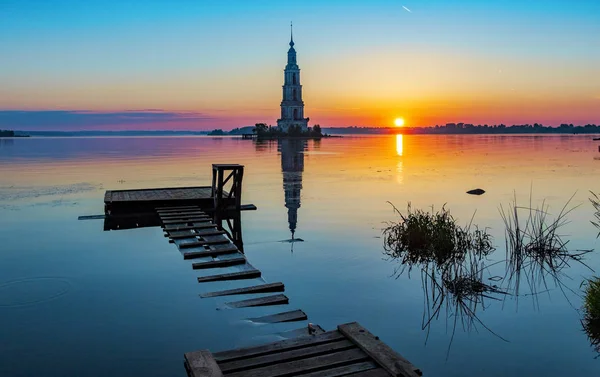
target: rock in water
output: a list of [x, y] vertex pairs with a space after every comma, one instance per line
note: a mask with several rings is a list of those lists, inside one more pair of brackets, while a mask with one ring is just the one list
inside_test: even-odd
[[473, 190], [467, 191], [467, 194], [476, 195], [481, 195], [485, 193], [486, 192], [482, 189], [478, 188]]

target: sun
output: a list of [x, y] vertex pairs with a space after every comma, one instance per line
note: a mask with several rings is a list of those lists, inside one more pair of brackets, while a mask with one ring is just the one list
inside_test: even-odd
[[394, 120], [394, 124], [397, 126], [395, 127], [402, 127], [405, 123], [405, 122], [403, 118], [397, 118]]

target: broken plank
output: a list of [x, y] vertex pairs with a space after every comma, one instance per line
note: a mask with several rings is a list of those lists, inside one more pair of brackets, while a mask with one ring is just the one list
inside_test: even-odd
[[263, 367], [283, 362], [287, 362], [346, 350], [356, 348], [356, 345], [347, 339], [343, 339], [335, 342], [322, 344], [312, 347], [308, 347], [252, 358], [219, 364], [221, 371], [227, 374], [243, 370], [247, 370], [255, 368]]
[[259, 346], [231, 350], [214, 353], [213, 355], [219, 363], [226, 362], [280, 352], [285, 350], [289, 350], [313, 346], [320, 344], [332, 342], [343, 339], [345, 337], [338, 331], [329, 331], [329, 332], [311, 337], [294, 338]]
[[[187, 252], [183, 253], [184, 259], [193, 259], [205, 257], [211, 257], [230, 254], [239, 253], [239, 249], [235, 245], [232, 244], [228, 245], [216, 245], [207, 250], [199, 251]], [[227, 246], [225, 247], [217, 247], [219, 246]]]
[[[390, 375], [384, 370], [380, 368], [372, 361], [365, 361], [363, 362], [355, 363], [348, 365], [338, 367], [301, 375], [304, 377], [334, 377], [351, 375], [353, 377], [365, 376], [374, 377], [389, 377]], [[372, 372], [376, 372], [375, 374], [371, 374]]]
[[174, 239], [181, 239], [206, 236], [223, 235], [227, 234], [226, 233], [225, 231], [214, 229], [216, 230], [208, 230], [200, 231], [195, 233], [185, 232], [187, 233], [171, 234], [167, 235], [169, 238]]
[[210, 292], [199, 295], [202, 298], [216, 297], [223, 296], [245, 294], [259, 293], [276, 292], [283, 292], [285, 287], [283, 283], [279, 282], [275, 283], [271, 283], [254, 286], [240, 288], [220, 291]]
[[206, 350], [202, 350], [191, 352], [184, 354], [185, 364], [191, 377], [222, 377], [223, 375], [220, 369], [210, 351]]
[[204, 236], [199, 239], [189, 242], [181, 243], [178, 245], [180, 249], [196, 247], [199, 247], [207, 245], [216, 245], [229, 244], [232, 242], [228, 238], [221, 235], [217, 236]]
[[200, 217], [212, 217], [203, 212], [195, 212], [193, 213], [178, 213], [166, 215], [160, 214], [159, 217], [164, 220], [173, 219], [183, 218]]
[[413, 365], [406, 359], [392, 349], [356, 322], [340, 325], [337, 330], [353, 342], [393, 376], [412, 377], [417, 377], [422, 375], [421, 371]]
[[187, 230], [189, 230], [204, 229], [217, 227], [218, 226], [210, 221], [204, 221], [202, 222], [198, 222], [197, 221], [195, 225], [166, 225], [163, 229], [167, 232], [169, 232]]
[[280, 305], [284, 304], [288, 304], [289, 300], [288, 297], [282, 294], [277, 294], [279, 295], [268, 296], [251, 299], [225, 303], [229, 306], [235, 308], [240, 308], [261, 306]]
[[177, 224], [191, 224], [195, 222], [199, 222], [212, 221], [212, 217], [195, 217], [191, 218], [179, 219], [165, 220], [161, 221], [164, 225]]
[[189, 205], [187, 206], [172, 206], [156, 207], [155, 210], [158, 211], [169, 210], [188, 209], [199, 209], [201, 208], [195, 205]]
[[224, 260], [219, 260], [204, 262], [198, 262], [192, 264], [193, 269], [219, 268], [233, 266], [242, 264], [246, 263], [246, 258], [242, 256], [238, 257]]
[[192, 213], [176, 213], [167, 215], [161, 214], [160, 213], [159, 217], [164, 220], [191, 217], [209, 217], [206, 213], [202, 212], [194, 212]]
[[391, 375], [384, 369], [380, 367], [376, 368], [378, 369], [373, 369], [366, 371], [354, 374], [351, 375], [354, 377], [390, 377]]
[[348, 350], [289, 362], [285, 362], [269, 366], [228, 374], [228, 377], [262, 377], [291, 376], [314, 371], [322, 370], [359, 362], [366, 361], [369, 357], [361, 350], [357, 348]]
[[155, 211], [160, 215], [168, 215], [176, 213], [185, 213], [196, 212], [200, 212], [204, 213], [206, 211], [204, 211], [200, 208], [185, 208], [184, 209], [180, 209], [160, 210]]
[[274, 323], [289, 322], [307, 320], [307, 315], [301, 310], [290, 311], [261, 317], [253, 318], [249, 318], [248, 320], [258, 323]]
[[251, 279], [256, 278], [260, 278], [262, 274], [259, 270], [254, 269], [252, 270], [243, 271], [239, 272], [222, 274], [214, 275], [199, 277], [197, 279], [199, 283], [206, 282], [222, 281], [231, 280]]

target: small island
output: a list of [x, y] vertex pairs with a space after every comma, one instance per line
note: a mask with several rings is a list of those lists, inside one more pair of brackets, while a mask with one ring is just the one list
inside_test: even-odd
[[29, 135], [24, 135], [16, 134], [15, 131], [11, 130], [0, 130], [0, 138], [5, 138], [24, 137], [29, 137]]
[[287, 130], [282, 130], [281, 127], [269, 125], [265, 123], [258, 123], [253, 127], [236, 128], [230, 131], [225, 131], [221, 129], [216, 129], [209, 132], [207, 136], [229, 136], [234, 135], [251, 136], [261, 140], [271, 140], [283, 138], [293, 138], [316, 139], [335, 137], [342, 137], [323, 134], [321, 126], [317, 124], [311, 127], [304, 128], [299, 125], [292, 125], [287, 128]]

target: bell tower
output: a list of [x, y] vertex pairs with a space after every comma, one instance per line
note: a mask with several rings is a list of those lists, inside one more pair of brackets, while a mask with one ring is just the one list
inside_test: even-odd
[[277, 120], [278, 127], [283, 131], [288, 131], [291, 126], [297, 126], [303, 131], [307, 131], [309, 118], [304, 118], [304, 103], [302, 99], [302, 86], [300, 83], [300, 70], [297, 64], [296, 53], [294, 46], [292, 24], [291, 27], [291, 39], [289, 45], [287, 64], [284, 71], [283, 98], [281, 104], [281, 118]]

